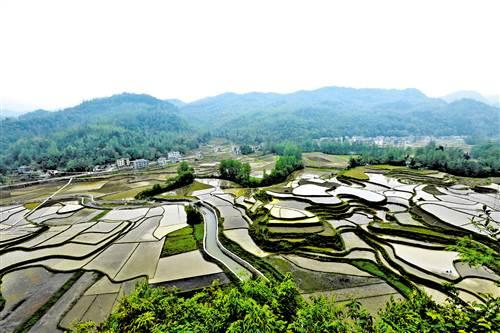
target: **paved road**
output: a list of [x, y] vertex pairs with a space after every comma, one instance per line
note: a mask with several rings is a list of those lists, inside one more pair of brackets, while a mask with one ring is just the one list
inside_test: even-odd
[[205, 228], [204, 247], [206, 252], [212, 257], [222, 263], [241, 280], [246, 280], [252, 278], [252, 274], [249, 270], [225, 253], [223, 249], [228, 252], [218, 240], [218, 224], [217, 217], [211, 209], [205, 207], [201, 207], [201, 213], [203, 214], [205, 223]]

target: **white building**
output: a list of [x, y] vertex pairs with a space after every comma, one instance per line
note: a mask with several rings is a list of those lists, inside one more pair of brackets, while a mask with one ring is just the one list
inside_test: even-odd
[[148, 167], [149, 163], [149, 161], [145, 159], [136, 159], [138, 160], [131, 161], [132, 165], [134, 169], [139, 169]]
[[237, 155], [241, 155], [241, 151], [240, 146], [232, 146], [232, 148], [231, 149], [233, 154]]
[[121, 158], [116, 160], [116, 165], [118, 168], [125, 167], [130, 165], [130, 160], [127, 158]]
[[22, 165], [24, 166], [21, 166], [17, 168], [17, 172], [20, 174], [27, 174], [31, 173], [31, 168], [28, 166]]
[[157, 162], [158, 166], [163, 167], [168, 164], [168, 162], [167, 158], [163, 157], [159, 157], [161, 158], [158, 158]]
[[168, 152], [167, 159], [172, 163], [176, 163], [180, 160], [181, 156], [181, 153], [178, 151], [174, 151], [172, 152]]

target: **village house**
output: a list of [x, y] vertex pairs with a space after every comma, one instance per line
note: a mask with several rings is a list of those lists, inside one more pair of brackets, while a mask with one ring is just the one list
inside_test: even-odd
[[116, 166], [119, 168], [126, 167], [130, 165], [130, 160], [127, 158], [121, 158], [116, 160]]
[[172, 163], [176, 163], [180, 160], [181, 156], [181, 153], [178, 151], [174, 151], [172, 152], [168, 152], [167, 156], [168, 160]]
[[134, 169], [138, 169], [147, 168], [149, 164], [149, 161], [145, 159], [138, 159], [131, 162]]

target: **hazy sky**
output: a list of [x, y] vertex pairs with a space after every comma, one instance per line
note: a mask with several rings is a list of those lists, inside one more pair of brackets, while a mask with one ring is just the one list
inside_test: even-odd
[[240, 92], [257, 91], [289, 92], [302, 89], [313, 89], [329, 85], [357, 87], [401, 88], [416, 87], [432, 97], [463, 89], [476, 90], [487, 95], [500, 93], [500, 1], [459, 0], [331, 1], [212, 1], [46, 1], [0, 0], [0, 100], [5, 108], [58, 108], [76, 104], [83, 100], [125, 91], [151, 94], [160, 98], [179, 98], [187, 101], [228, 91]]

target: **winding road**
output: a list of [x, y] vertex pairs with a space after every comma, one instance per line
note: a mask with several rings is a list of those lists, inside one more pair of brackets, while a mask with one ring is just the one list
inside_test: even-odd
[[212, 208], [202, 202], [201, 212], [204, 217], [205, 225], [204, 250], [212, 257], [222, 263], [234, 274], [241, 280], [246, 280], [251, 279], [253, 275], [252, 272], [240, 263], [242, 261], [248, 265], [250, 265], [225, 248], [223, 246], [218, 239], [218, 222], [217, 217]]

